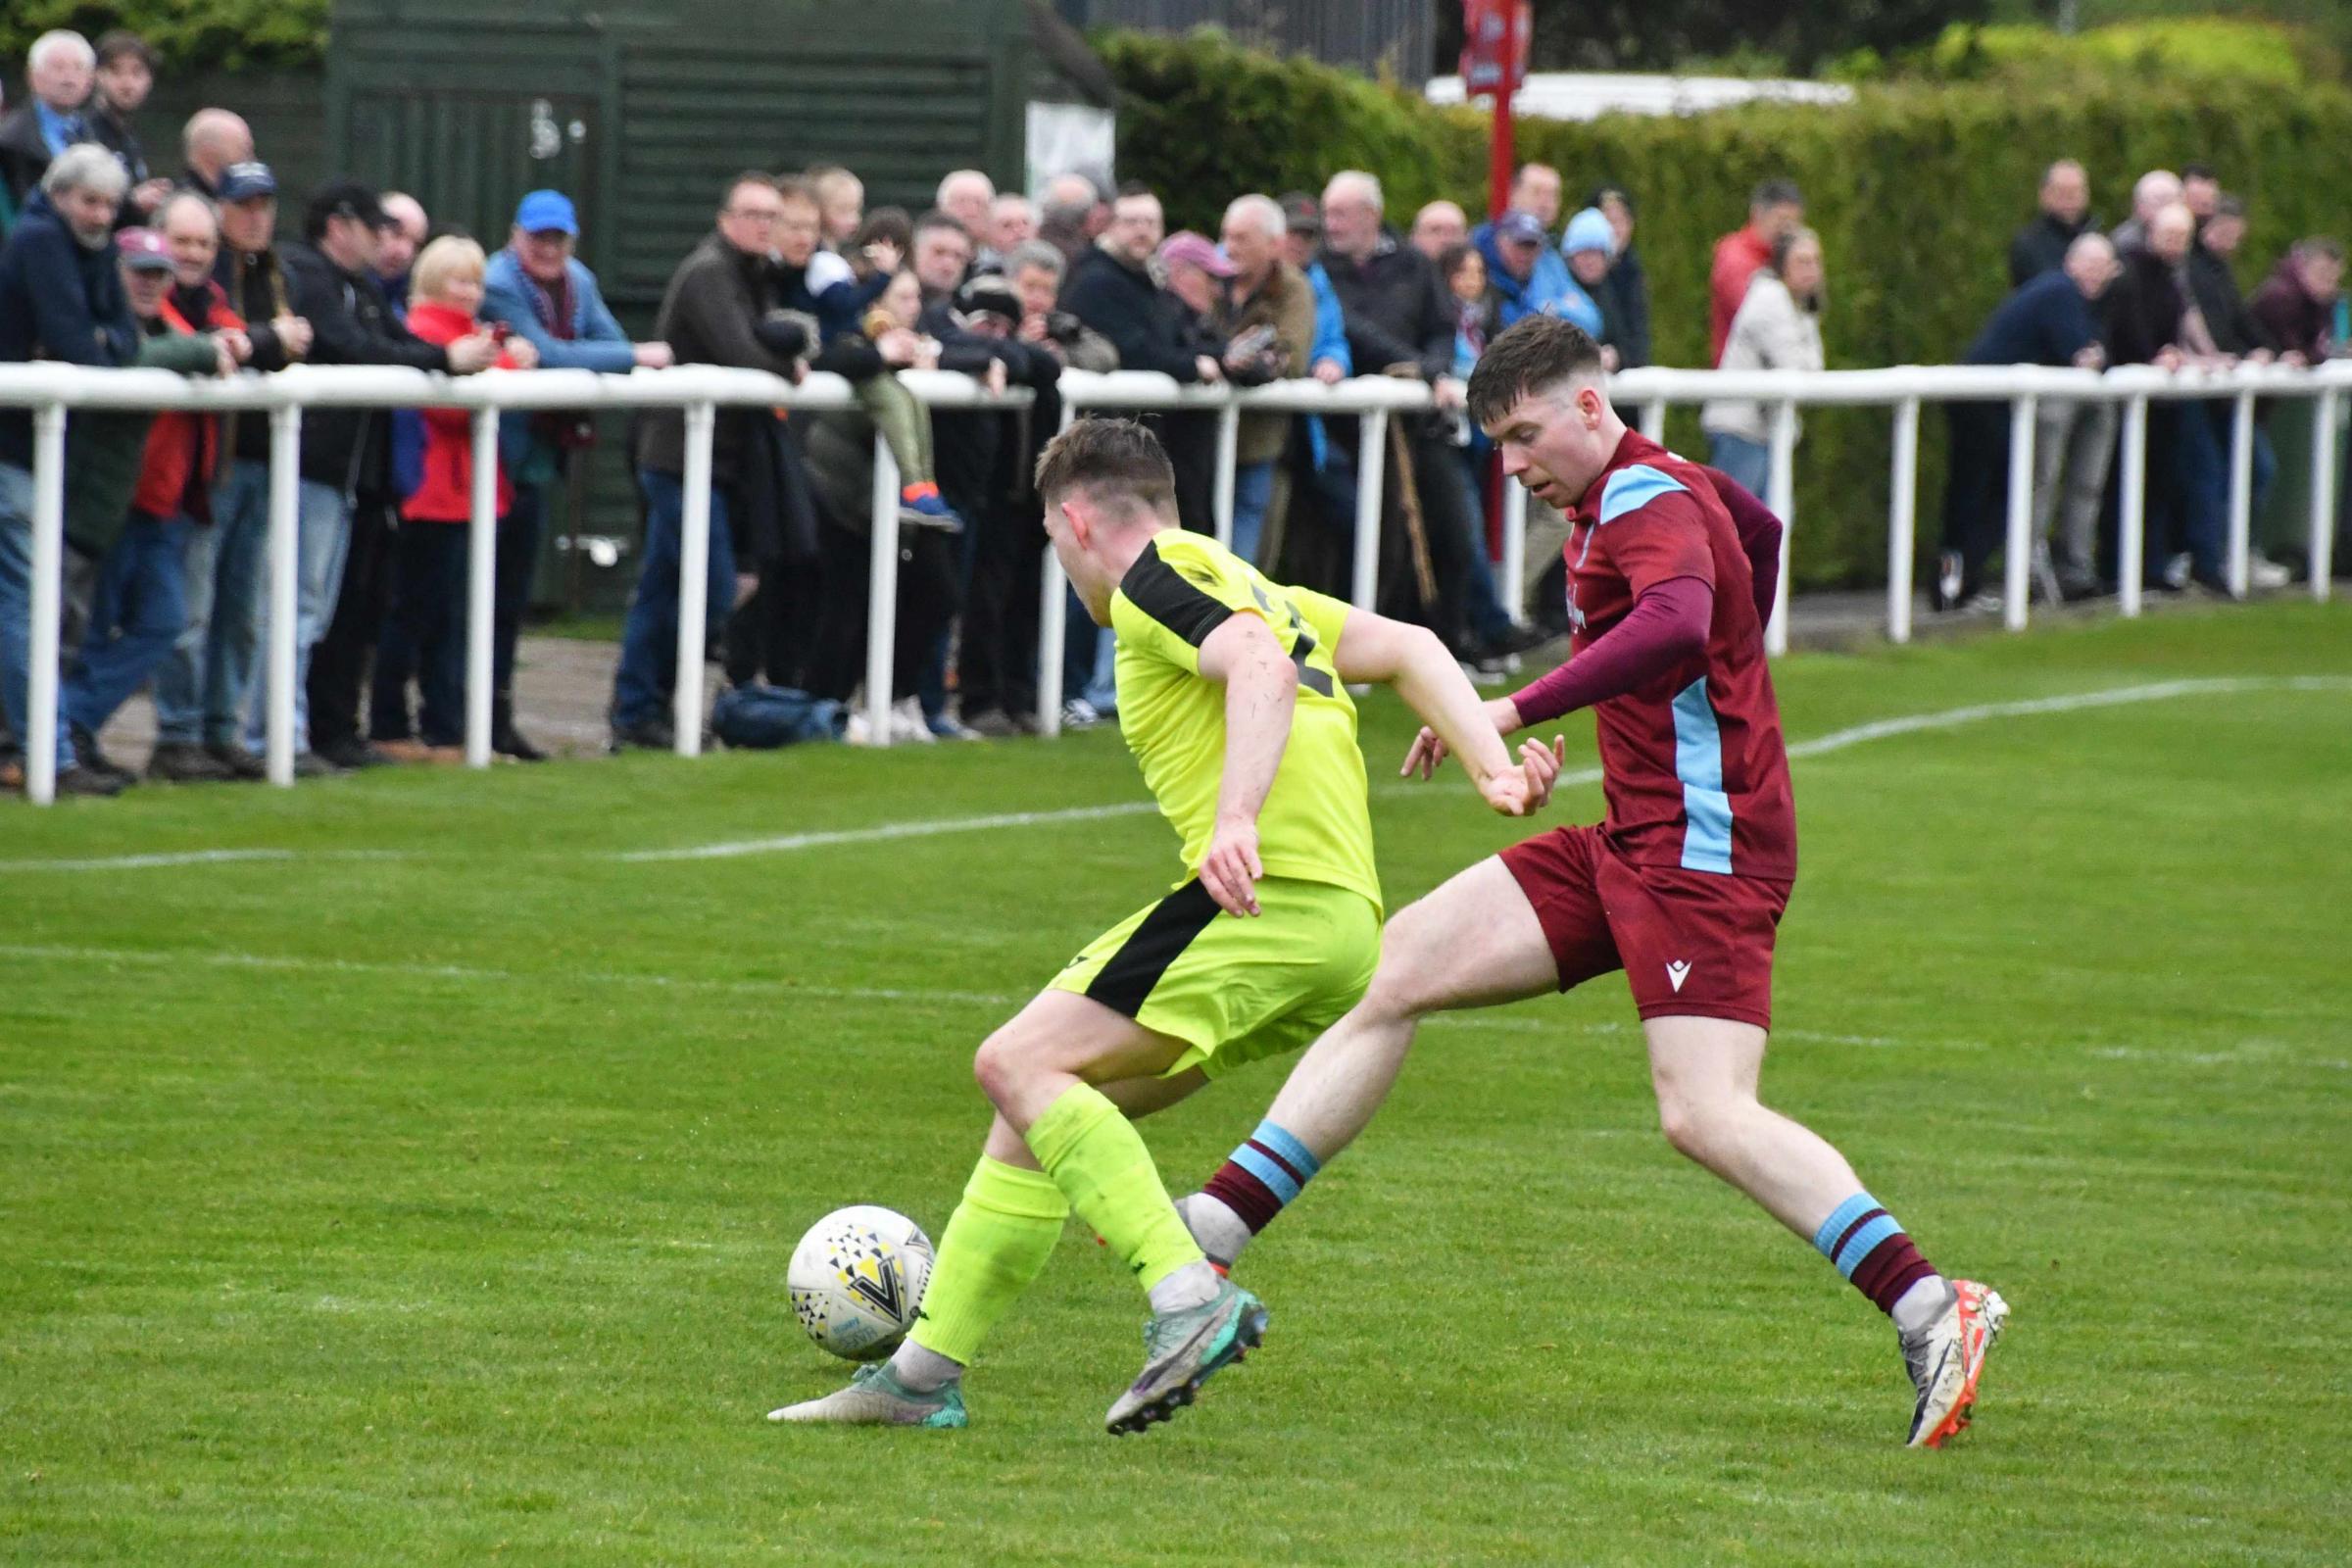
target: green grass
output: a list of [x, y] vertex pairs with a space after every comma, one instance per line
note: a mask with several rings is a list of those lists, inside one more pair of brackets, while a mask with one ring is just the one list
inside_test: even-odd
[[[838, 1202], [879, 1200], [944, 1225], [982, 1130], [970, 1048], [1090, 936], [1150, 898], [1175, 871], [1172, 836], [1148, 814], [697, 861], [624, 862], [627, 850], [1140, 797], [1115, 735], [871, 756], [844, 750], [359, 776], [293, 792], [191, 786], [0, 815], [0, 1557], [30, 1563], [2342, 1563], [2347, 1547], [2352, 1102], [2344, 894], [2352, 885], [2352, 612], [2281, 604], [1785, 663], [1778, 677], [1793, 741], [1886, 716], [2187, 677], [2266, 677], [2239, 691], [1902, 734], [1796, 763], [1805, 868], [1782, 942], [1770, 1098], [1839, 1143], [1936, 1259], [1997, 1283], [2016, 1308], [1976, 1429], [1944, 1455], [1897, 1449], [1910, 1399], [1886, 1325], [1812, 1253], [1660, 1141], [1623, 983], [1431, 1027], [1386, 1116], [1250, 1257], [1276, 1318], [1268, 1347], [1171, 1429], [1111, 1443], [1100, 1414], [1133, 1371], [1140, 1301], [1078, 1229], [970, 1381], [966, 1434], [783, 1432], [760, 1416], [839, 1377], [794, 1327], [780, 1276], [799, 1230]], [[1462, 792], [1378, 784], [1375, 816], [1393, 904], [1514, 837]], [[1197, 1182], [1261, 1112], [1281, 1066], [1263, 1064], [1152, 1125], [1172, 1182]], [[74, 870], [27, 863], [228, 848], [298, 851], [298, 858]], [[1406, 721], [1386, 696], [1366, 706], [1376, 779], [1400, 752]], [[1598, 813], [1589, 785], [1555, 804], [1559, 821]]]

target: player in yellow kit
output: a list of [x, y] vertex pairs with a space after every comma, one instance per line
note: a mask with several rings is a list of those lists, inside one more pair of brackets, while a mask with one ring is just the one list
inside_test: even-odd
[[1516, 763], [1455, 662], [1435, 635], [1266, 578], [1212, 540], [1177, 527], [1173, 471], [1155, 437], [1132, 420], [1091, 419], [1073, 424], [1042, 454], [1036, 482], [1056, 555], [1093, 618], [1115, 629], [1121, 727], [1161, 810], [1183, 839], [1184, 881], [1098, 940], [977, 1052], [974, 1073], [997, 1110], [982, 1156], [942, 1240], [917, 1324], [890, 1361], [860, 1370], [848, 1389], [771, 1413], [779, 1421], [963, 1427], [960, 1378], [987, 1334], [1042, 1269], [1073, 1208], [1134, 1272], [1151, 1299], [1145, 1369], [1105, 1417], [1111, 1433], [1140, 1430], [1191, 1401], [1203, 1380], [1258, 1343], [1268, 1318], [1262, 1303], [1211, 1268], [1173, 1205], [1131, 1118], [1175, 1102], [1232, 1065], [1302, 1047], [1360, 1000], [1378, 958], [1382, 908], [1350, 682], [1389, 682], [1465, 762], [1489, 805], [1520, 815], [1546, 797], [1558, 758], [1532, 743]]

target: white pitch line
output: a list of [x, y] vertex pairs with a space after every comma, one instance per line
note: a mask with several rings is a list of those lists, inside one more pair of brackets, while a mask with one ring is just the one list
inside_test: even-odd
[[[2341, 692], [2352, 689], [2352, 676], [2186, 678], [2042, 698], [1972, 706], [1872, 721], [1787, 746], [1790, 759], [1807, 759], [1896, 736], [1955, 728], [1991, 719], [2040, 715], [2182, 698], [2274, 690]], [[609, 858], [628, 864], [715, 859], [1018, 827], [1149, 815], [1157, 809], [1150, 800], [1062, 808], [913, 820], [662, 849], [612, 853]], [[0, 861], [0, 871], [98, 871], [238, 861], [323, 858], [404, 859], [420, 858], [414, 851], [232, 849], [103, 858]], [[1462, 792], [1421, 784], [1390, 783], [1376, 792], [1384, 799], [1442, 797]], [[1556, 788], [1600, 782], [1600, 770], [1589, 768], [1560, 774]]]

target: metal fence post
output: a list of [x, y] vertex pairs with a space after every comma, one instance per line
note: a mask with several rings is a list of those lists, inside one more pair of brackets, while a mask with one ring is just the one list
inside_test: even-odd
[[1767, 654], [1775, 658], [1787, 653], [1791, 549], [1793, 526], [1793, 453], [1796, 437], [1795, 405], [1786, 400], [1774, 404], [1771, 430], [1771, 466], [1768, 487], [1771, 493], [1768, 504], [1783, 522], [1779, 565], [1779, 588], [1766, 631]]
[[1213, 504], [1213, 522], [1215, 537], [1219, 545], [1231, 548], [1234, 539], [1240, 408], [1230, 400], [1218, 413]]
[[[1042, 553], [1041, 569], [1036, 718], [1041, 736], [1054, 739], [1060, 732], [1063, 672], [1067, 624], [1067, 582], [1050, 539]], [[1067, 400], [1063, 399], [1059, 429], [1067, 430], [1080, 412]]]
[[1359, 609], [1376, 610], [1389, 412], [1376, 408], [1361, 415], [1357, 469], [1357, 498], [1351, 582], [1351, 603]]
[[496, 558], [499, 414], [494, 408], [473, 411], [471, 429], [471, 483], [468, 548], [465, 760], [469, 767], [487, 767], [491, 762], [492, 661]]
[[895, 673], [895, 641], [900, 534], [899, 520], [900, 469], [884, 438], [877, 429], [874, 439], [874, 466], [870, 507], [868, 609], [865, 707], [869, 745], [889, 746]]
[[24, 759], [27, 799], [36, 807], [54, 802], [61, 686], [64, 534], [64, 498], [67, 410], [63, 403], [45, 403], [33, 410], [34, 463], [28, 688]]
[[1526, 540], [1529, 494], [1517, 478], [1505, 477], [1503, 481], [1503, 502], [1502, 560], [1499, 570], [1498, 597], [1503, 608], [1514, 621], [1524, 619]]
[[[685, 408], [678, 623], [673, 700], [674, 751], [683, 758], [699, 757], [702, 744], [709, 612], [709, 584], [712, 454], [716, 411], [713, 402], [693, 402]], [[721, 615], [732, 606], [719, 606]]]
[[2120, 457], [2123, 466], [2120, 482], [2118, 567], [2119, 611], [2124, 617], [2141, 614], [2144, 545], [2145, 478], [2148, 396], [2139, 392], [2127, 401]]
[[2252, 391], [2240, 391], [2233, 401], [2229, 472], [2227, 579], [2232, 596], [2241, 599], [2248, 593], [2250, 577], [2250, 544], [2252, 454], [2255, 403]]
[[290, 788], [294, 781], [295, 682], [297, 678], [297, 580], [299, 564], [299, 444], [303, 411], [299, 405], [289, 404], [271, 409], [268, 535], [270, 641], [266, 650], [266, 760], [269, 782]]
[[2309, 575], [2312, 598], [2325, 603], [2330, 594], [2331, 557], [2335, 520], [2337, 390], [2331, 386], [2320, 392], [2314, 416], [2311, 486], [2312, 497], [2309, 523]]
[[1895, 644], [1907, 643], [1911, 636], [1916, 545], [1917, 448], [1921, 403], [1917, 397], [1906, 397], [1895, 405], [1892, 436], [1888, 552], [1887, 636]]
[[2004, 558], [2003, 612], [2006, 629], [2015, 632], [2027, 628], [2032, 585], [2032, 516], [2037, 398], [2030, 393], [2015, 398], [2011, 410]]

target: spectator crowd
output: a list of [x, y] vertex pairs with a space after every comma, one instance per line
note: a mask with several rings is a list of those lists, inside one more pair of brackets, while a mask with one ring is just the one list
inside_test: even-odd
[[[1431, 411], [1394, 419], [1379, 450], [1362, 450], [1358, 420], [1250, 412], [1234, 443], [1233, 548], [1276, 577], [1338, 588], [1348, 578], [1361, 475], [1381, 466], [1384, 607], [1432, 625], [1484, 676], [1565, 628], [1560, 516], [1531, 502], [1529, 621], [1496, 583], [1497, 467], [1463, 410], [1466, 379], [1493, 335], [1539, 313], [1583, 326], [1614, 369], [1651, 363], [1651, 307], [1632, 193], [1603, 181], [1571, 210], [1561, 171], [1528, 163], [1485, 221], [1445, 201], [1392, 215], [1374, 174], [1343, 170], [1316, 192], [1235, 194], [1214, 234], [1168, 230], [1158, 194], [1097, 170], [1059, 173], [1031, 199], [966, 168], [941, 178], [928, 211], [867, 206], [858, 175], [841, 167], [738, 174], [716, 192], [711, 228], [671, 273], [648, 340], [631, 340], [579, 257], [580, 212], [564, 191], [526, 193], [500, 238], [436, 225], [416, 199], [342, 177], [285, 196], [238, 115], [208, 107], [187, 120], [176, 177], [155, 172], [133, 127], [156, 63], [138, 37], [49, 32], [31, 46], [23, 100], [0, 120], [0, 362], [49, 360], [223, 377], [304, 364], [403, 366], [452, 374], [718, 365], [847, 379], [854, 412], [720, 409], [713, 430], [707, 590], [711, 652], [727, 675], [712, 722], [738, 745], [814, 734], [925, 742], [1033, 732], [1038, 726], [1037, 588], [1046, 535], [1029, 472], [1059, 420], [1062, 370], [1151, 369], [1189, 385], [1389, 375], [1427, 383]], [[268, 691], [268, 420], [252, 415], [86, 413], [71, 418], [66, 502], [70, 625], [54, 759], [61, 792], [113, 795], [133, 779], [98, 743], [109, 718], [137, 690], [152, 689], [158, 739], [145, 775], [177, 780], [257, 779]], [[467, 522], [476, 455], [465, 412], [313, 408], [300, 427], [294, 706], [298, 773], [457, 759], [464, 731]], [[2345, 338], [2341, 247], [2317, 236], [2294, 245], [2250, 299], [2235, 282], [2246, 211], [2202, 166], [2142, 176], [2126, 221], [2102, 231], [2082, 165], [2056, 162], [2008, 254], [2012, 291], [1961, 358], [1976, 365], [2180, 365], [2329, 358]], [[1821, 369], [1828, 259], [1792, 183], [1760, 183], [1744, 223], [1715, 245], [1706, 300], [1712, 363], [1727, 369]], [[669, 748], [685, 503], [686, 414], [653, 409], [635, 418], [627, 445], [644, 535], [610, 708], [612, 748]], [[514, 710], [514, 669], [542, 531], [597, 439], [583, 414], [508, 414], [499, 424], [492, 728], [498, 754], [539, 760]], [[2040, 402], [2033, 488], [2036, 573], [2053, 598], [2111, 592], [2117, 493], [2113, 404]], [[2152, 587], [2227, 593], [2223, 548], [2233, 421], [2229, 400], [2152, 404], [2147, 520]], [[2001, 405], [1954, 403], [1937, 606], [1983, 609], [1987, 561], [2001, 546], [2010, 418]], [[33, 425], [27, 410], [0, 410], [0, 744], [27, 735]], [[896, 471], [900, 600], [889, 735], [869, 737], [851, 702], [862, 677], [877, 440]], [[1774, 481], [1767, 410], [1722, 398], [1699, 411], [1711, 462], [1759, 495]], [[1184, 524], [1214, 528], [1217, 416], [1150, 414], [1175, 461]], [[1077, 614], [1064, 651], [1062, 722], [1082, 727], [1116, 715], [1109, 637]], [[1031, 399], [932, 412], [896, 372], [949, 370]], [[2269, 487], [2282, 411], [2266, 410], [2251, 438], [2255, 489]], [[2286, 567], [2258, 560], [2257, 585], [2283, 582]]]

